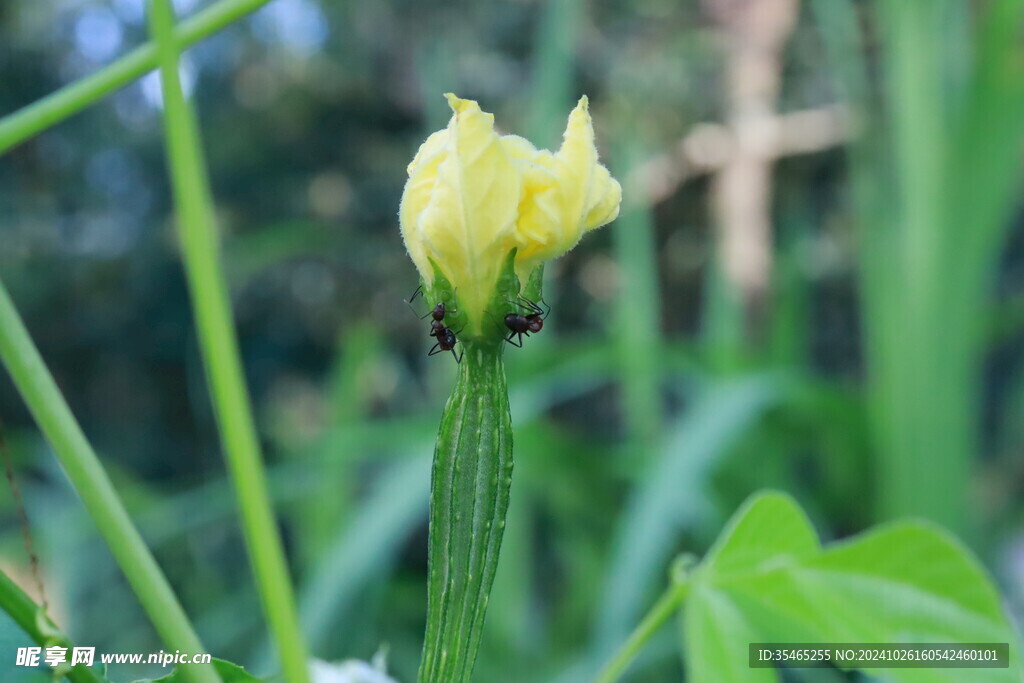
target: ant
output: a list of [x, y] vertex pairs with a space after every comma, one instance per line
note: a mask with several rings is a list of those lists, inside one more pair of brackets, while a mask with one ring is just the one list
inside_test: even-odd
[[[462, 354], [456, 355], [454, 348], [457, 343], [457, 337], [455, 332], [445, 325], [443, 321], [447, 311], [444, 302], [438, 302], [433, 309], [419, 318], [426, 318], [429, 314], [432, 318], [430, 336], [438, 340], [426, 355], [431, 356], [444, 351], [451, 351], [457, 363], [461, 363]], [[418, 295], [422, 295], [422, 284], [416, 290], [407, 302], [411, 306], [411, 302]]]
[[[550, 313], [550, 305], [545, 312], [538, 304], [523, 297], [517, 297], [524, 303], [516, 304], [531, 312], [525, 315], [512, 312], [504, 316], [504, 324], [511, 331], [504, 341], [521, 348], [523, 335], [529, 336], [530, 333], [537, 333], [542, 330], [544, 318]], [[512, 340], [517, 334], [519, 343], [517, 344]]]
[[454, 348], [457, 343], [457, 337], [455, 332], [438, 321], [434, 321], [432, 328], [439, 327], [436, 333], [433, 330], [430, 335], [435, 337], [437, 341], [427, 355], [431, 356], [444, 351], [451, 351], [458, 364], [461, 363], [462, 353], [456, 355]]

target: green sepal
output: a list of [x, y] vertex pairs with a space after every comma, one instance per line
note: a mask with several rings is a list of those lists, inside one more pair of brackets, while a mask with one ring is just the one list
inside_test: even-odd
[[445, 325], [455, 331], [464, 330], [467, 335], [469, 334], [468, 326], [469, 318], [465, 311], [459, 309], [457, 297], [457, 293], [449, 280], [437, 264], [431, 259], [429, 259], [434, 273], [433, 282], [429, 286], [421, 281], [424, 297], [431, 310], [439, 303], [444, 303], [446, 310], [444, 321]]
[[[446, 308], [445, 325], [457, 333], [459, 339], [496, 342], [501, 341], [508, 332], [503, 323], [504, 316], [511, 312], [522, 312], [522, 307], [517, 303], [520, 295], [532, 300], [537, 300], [528, 294], [529, 290], [521, 290], [521, 284], [515, 269], [516, 249], [512, 249], [506, 256], [492, 293], [479, 321], [473, 320], [465, 310], [460, 310], [457, 291], [435, 261], [429, 260], [434, 271], [433, 281], [429, 286], [421, 281], [426, 302], [431, 309], [439, 303], [444, 303]], [[531, 274], [530, 283], [534, 283], [537, 298], [539, 296], [540, 279], [538, 271], [542, 274], [542, 265]]]
[[516, 301], [520, 291], [520, 282], [515, 270], [516, 249], [512, 249], [506, 257], [484, 316], [482, 338], [494, 341], [503, 340], [508, 331], [504, 324], [504, 316], [511, 312], [518, 312]]
[[540, 302], [543, 298], [543, 285], [544, 263], [538, 265], [531, 271], [526, 284], [522, 291], [523, 298], [535, 303]]
[[514, 301], [520, 291], [520, 281], [516, 273], [515, 264], [517, 249], [513, 248], [506, 257], [499, 275], [494, 292], [491, 298], [490, 307], [502, 308], [510, 301]]

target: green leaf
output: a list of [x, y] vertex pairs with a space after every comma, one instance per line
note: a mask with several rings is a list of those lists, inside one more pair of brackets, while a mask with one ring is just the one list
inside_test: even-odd
[[[1011, 642], [1018, 641], [1000, 606], [998, 593], [977, 560], [949, 533], [929, 523], [912, 521], [888, 524], [822, 549], [806, 516], [790, 497], [775, 493], [758, 494], [742, 506], [692, 577], [693, 590], [683, 610], [684, 648], [687, 669], [692, 680], [743, 681], [777, 681], [774, 671], [747, 669], [747, 647], [750, 642], [856, 643], [861, 642]], [[893, 681], [962, 681], [1014, 681], [1020, 678], [1018, 669], [872, 669]]]
[[[265, 679], [260, 679], [245, 671], [243, 667], [227, 661], [213, 658], [212, 663], [214, 668], [224, 683], [260, 683]], [[134, 683], [188, 683], [189, 679], [185, 675], [179, 666], [171, 674], [157, 679], [145, 679]]]
[[430, 261], [434, 274], [433, 282], [429, 287], [423, 282], [424, 298], [431, 310], [437, 303], [444, 303], [446, 307], [445, 323], [449, 328], [460, 329], [469, 323], [464, 311], [459, 308], [456, 293], [453, 286], [437, 264], [432, 260]]
[[752, 669], [748, 667], [748, 643], [763, 640], [734, 601], [725, 593], [705, 585], [692, 592], [683, 613], [683, 627], [686, 634], [685, 661], [689, 680], [700, 681], [717, 681], [721, 683], [756, 683], [778, 681], [778, 676], [773, 669]]
[[758, 493], [748, 499], [734, 515], [708, 553], [698, 573], [694, 575], [695, 588], [684, 611], [684, 630], [687, 635], [686, 649], [688, 670], [693, 680], [744, 681], [777, 681], [777, 675], [772, 669], [750, 669], [747, 664], [747, 646], [749, 642], [767, 641], [734, 597], [710, 584], [771, 571], [820, 554], [820, 545], [816, 533], [799, 505], [789, 496], [774, 492]]
[[820, 546], [816, 533], [799, 505], [789, 496], [774, 492], [756, 494], [747, 500], [731, 520], [704, 560], [704, 572], [709, 572], [717, 579], [733, 575], [769, 570], [781, 562], [810, 557], [818, 553]]
[[538, 302], [543, 299], [543, 284], [544, 264], [542, 263], [534, 268], [530, 274], [527, 282], [522, 289], [522, 296], [529, 301]]

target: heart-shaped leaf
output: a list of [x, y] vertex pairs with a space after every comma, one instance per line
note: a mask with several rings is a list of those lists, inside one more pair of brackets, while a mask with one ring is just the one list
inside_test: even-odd
[[[845, 541], [822, 548], [803, 512], [792, 499], [779, 493], [756, 494], [737, 512], [700, 567], [691, 575], [692, 589], [683, 611], [684, 649], [689, 679], [699, 681], [778, 681], [774, 670], [748, 668], [748, 646], [750, 642], [839, 643], [1016, 643], [1017, 638], [1003, 612], [994, 585], [971, 553], [946, 531], [926, 522], [903, 522], [884, 525]], [[871, 669], [890, 680], [911, 682], [1020, 681], [1020, 670], [1013, 666], [1003, 669], [908, 669]]]

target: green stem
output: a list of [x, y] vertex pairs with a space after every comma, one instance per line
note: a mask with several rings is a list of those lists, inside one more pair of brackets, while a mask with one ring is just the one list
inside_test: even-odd
[[508, 508], [512, 468], [512, 432], [502, 354], [503, 342], [466, 340], [455, 388], [444, 410], [435, 451], [431, 488], [428, 563], [428, 606], [426, 635], [419, 677], [420, 683], [463, 683], [470, 678], [477, 653], [489, 595], [495, 573]]
[[[7, 613], [18, 626], [36, 643], [42, 647], [57, 645], [68, 648], [68, 661], [73, 647], [70, 639], [53, 624], [40, 606], [33, 601], [27, 594], [4, 573], [0, 571], [0, 609]], [[64, 675], [73, 683], [107, 683], [106, 679], [101, 676], [93, 669], [80, 664], [67, 671]]]
[[233, 482], [245, 538], [266, 617], [278, 649], [284, 678], [291, 683], [306, 683], [308, 676], [305, 646], [301, 637], [291, 580], [269, 497], [263, 463], [233, 325], [227, 284], [219, 263], [219, 247], [212, 200], [194, 112], [182, 93], [178, 68], [179, 49], [173, 30], [174, 15], [168, 0], [152, 0], [149, 5], [150, 31], [157, 43], [163, 89], [168, 156], [186, 272], [202, 355], [230, 474]]
[[687, 580], [679, 578], [670, 585], [598, 676], [595, 683], [614, 683], [625, 671], [650, 639], [673, 615], [677, 611], [689, 592], [691, 583]]
[[[168, 583], [129, 517], [117, 493], [33, 343], [4, 286], [0, 282], [0, 355], [17, 388], [61, 463], [67, 475], [157, 631], [168, 649], [191, 653], [206, 652]], [[192, 680], [207, 683], [221, 680], [210, 665], [195, 665], [188, 671]]]
[[[0, 119], [0, 155], [20, 143], [60, 122], [109, 94], [127, 85], [157, 67], [157, 50], [155, 44], [147, 43], [137, 48], [108, 66]], [[176, 40], [184, 47], [200, 41], [266, 4], [270, 0], [222, 0], [180, 24], [175, 34]]]

